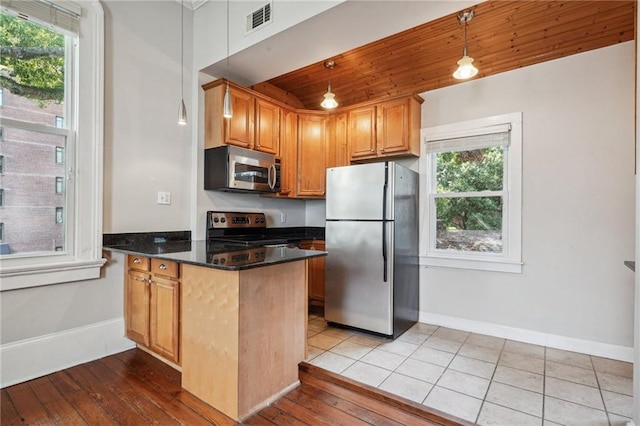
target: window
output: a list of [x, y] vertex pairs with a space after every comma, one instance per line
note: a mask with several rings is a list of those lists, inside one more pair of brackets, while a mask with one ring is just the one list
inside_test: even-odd
[[[6, 290], [98, 278], [102, 263], [101, 250], [102, 149], [103, 103], [104, 12], [99, 0], [72, 1], [57, 1], [24, 0], [3, 3], [0, 13], [0, 44], [19, 48], [10, 51], [30, 50], [47, 53], [38, 57], [7, 54], [0, 57], [4, 77], [12, 79], [4, 88], [5, 107], [15, 101], [20, 108], [0, 108], [4, 145], [0, 145], [0, 155], [11, 148], [12, 168], [3, 175], [12, 182], [12, 191], [19, 195], [16, 205], [11, 205], [13, 197], [4, 202], [3, 221], [14, 232], [2, 242], [12, 248], [0, 256], [0, 290]], [[12, 226], [10, 222], [25, 223], [25, 218], [41, 227], [24, 232], [24, 226]], [[61, 219], [65, 226], [50, 226], [52, 209], [56, 210], [56, 223]], [[77, 163], [92, 165], [79, 171], [67, 166]], [[55, 192], [60, 195], [52, 196], [51, 176], [55, 177]], [[35, 89], [28, 92], [19, 90], [21, 85]], [[55, 150], [55, 165], [51, 160], [51, 150]]]
[[55, 190], [56, 194], [60, 194], [64, 193], [64, 178], [62, 177], [56, 177], [55, 180]]
[[422, 263], [426, 265], [512, 272], [521, 272], [521, 117], [521, 113], [516, 113], [424, 129], [425, 151], [421, 164], [426, 176], [426, 200], [423, 204], [425, 221], [422, 225], [421, 245]]
[[4, 237], [4, 223], [0, 223], [0, 241], [3, 241]]
[[65, 148], [57, 146], [55, 150], [55, 160], [56, 164], [60, 164], [64, 163], [64, 149]]
[[63, 208], [61, 207], [56, 207], [56, 209], [55, 214], [56, 212], [55, 218], [55, 222], [59, 224], [59, 223], [63, 223]]
[[0, 174], [4, 173], [4, 156], [2, 155], [0, 155]]
[[4, 106], [4, 94], [3, 90], [5, 89], [1, 88], [0, 89], [0, 106]]
[[4, 205], [4, 189], [0, 189], [0, 207], [3, 207]]

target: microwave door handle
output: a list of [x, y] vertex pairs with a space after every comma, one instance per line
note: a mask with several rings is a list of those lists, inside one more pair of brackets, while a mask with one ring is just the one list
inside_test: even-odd
[[275, 189], [276, 179], [276, 171], [275, 164], [274, 166], [273, 164], [269, 166], [268, 173], [268, 185], [271, 190]]

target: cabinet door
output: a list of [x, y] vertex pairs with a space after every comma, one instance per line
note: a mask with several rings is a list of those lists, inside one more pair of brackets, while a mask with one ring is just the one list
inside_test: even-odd
[[259, 151], [270, 153], [276, 155], [280, 155], [280, 107], [261, 99], [256, 99], [255, 121], [256, 119], [255, 142], [254, 148]]
[[368, 107], [357, 108], [349, 111], [348, 116], [348, 142], [351, 154], [351, 161], [376, 157], [376, 106], [366, 106]]
[[[235, 88], [231, 86], [230, 90], [233, 112], [231, 119], [223, 119], [225, 123], [225, 143], [246, 148], [253, 148], [254, 144], [254, 111], [255, 99], [253, 95]], [[219, 107], [222, 108], [222, 103]]]
[[179, 282], [177, 281], [154, 276], [150, 287], [151, 291], [150, 310], [150, 339], [149, 347], [158, 354], [172, 361], [178, 363], [179, 359], [179, 320], [180, 316], [179, 307]]
[[150, 298], [149, 283], [150, 275], [145, 273], [132, 270], [127, 271], [125, 295], [125, 318], [126, 336], [137, 343], [149, 346], [149, 302]]
[[[325, 258], [322, 257], [309, 259], [308, 285], [309, 299], [309, 304], [317, 306], [324, 306], [325, 282]], [[311, 249], [316, 250], [325, 250], [325, 242], [316, 240], [312, 244]]]
[[324, 197], [325, 193], [326, 151], [325, 122], [325, 116], [299, 114], [298, 126], [297, 167], [297, 176], [296, 195], [303, 197]]
[[296, 163], [298, 132], [298, 114], [290, 110], [282, 109], [282, 134], [280, 151], [281, 153], [281, 166], [280, 170], [281, 182], [281, 186], [280, 195], [287, 197], [295, 197], [296, 171]]
[[420, 113], [419, 104], [414, 98], [406, 98], [380, 103], [377, 108], [377, 132], [378, 156], [405, 154], [419, 155], [419, 139]]
[[348, 165], [350, 164], [350, 158], [347, 141], [347, 113], [337, 113], [339, 114], [332, 115], [327, 119], [328, 151], [328, 160], [326, 166], [328, 167], [338, 167]]

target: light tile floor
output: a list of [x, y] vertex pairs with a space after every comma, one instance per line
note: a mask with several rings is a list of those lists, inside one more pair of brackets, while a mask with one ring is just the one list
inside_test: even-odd
[[308, 362], [317, 366], [481, 425], [504, 426], [535, 425], [625, 426], [632, 415], [632, 364], [628, 363], [426, 324], [418, 323], [394, 341], [363, 333], [328, 326], [322, 317], [310, 315], [308, 327]]

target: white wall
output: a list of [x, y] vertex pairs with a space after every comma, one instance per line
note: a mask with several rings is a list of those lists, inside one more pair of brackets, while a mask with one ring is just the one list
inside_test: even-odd
[[[103, 1], [105, 13], [105, 104], [104, 233], [188, 230], [190, 226], [189, 213], [193, 202], [189, 188], [192, 172], [191, 159], [192, 147], [190, 126], [178, 126], [177, 121], [181, 95], [181, 62], [180, 3], [173, 1]], [[196, 114], [191, 107], [191, 52], [192, 12], [185, 7], [184, 94], [190, 121], [195, 122]], [[171, 192], [171, 205], [157, 205], [157, 191]]]
[[434, 268], [422, 270], [420, 307], [424, 318], [462, 319], [461, 325], [478, 323], [510, 327], [556, 336], [629, 348], [633, 347], [633, 274], [622, 262], [634, 257], [634, 43], [629, 42], [425, 93], [422, 122], [425, 127], [519, 111], [523, 112], [523, 193], [522, 234], [523, 274], [515, 274]]

